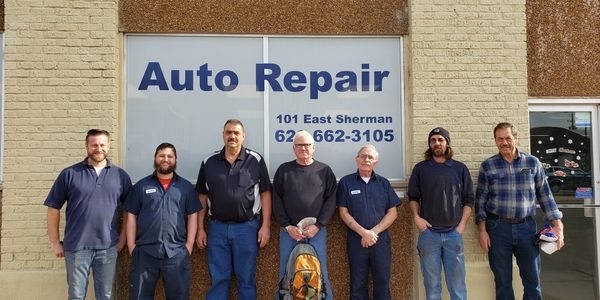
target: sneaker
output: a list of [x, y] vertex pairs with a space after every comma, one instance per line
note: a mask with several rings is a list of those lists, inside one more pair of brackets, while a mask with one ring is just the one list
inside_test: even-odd
[[539, 235], [539, 239], [542, 241], [550, 242], [554, 242], [559, 239], [558, 238], [552, 231], [551, 233], [552, 227], [552, 226], [548, 224], [545, 224], [544, 229], [540, 231]]

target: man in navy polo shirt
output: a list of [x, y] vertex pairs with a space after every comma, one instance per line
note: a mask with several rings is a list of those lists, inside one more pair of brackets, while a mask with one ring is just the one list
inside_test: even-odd
[[[391, 243], [390, 236], [387, 230], [398, 216], [396, 207], [400, 205], [401, 201], [387, 179], [375, 173], [374, 169], [378, 161], [379, 155], [374, 145], [367, 144], [359, 149], [355, 161], [358, 169], [356, 173], [350, 174], [340, 179], [337, 190], [337, 201], [340, 217], [348, 228], [347, 241], [347, 247], [350, 269], [350, 299], [360, 300], [364, 299], [385, 300], [391, 299], [389, 286], [391, 259]], [[369, 272], [370, 270], [373, 282], [373, 298], [368, 297], [368, 284]]]
[[154, 160], [155, 172], [136, 183], [128, 197], [125, 206], [128, 212], [127, 237], [129, 251], [132, 256], [132, 263], [130, 273], [129, 300], [138, 299], [153, 300], [157, 279], [162, 275], [165, 294], [165, 299], [182, 300], [189, 299], [189, 289], [191, 277], [191, 269], [189, 259], [193, 249], [197, 225], [197, 212], [202, 208], [198, 200], [197, 195], [192, 184], [175, 173], [177, 162], [177, 153], [174, 145], [167, 143], [161, 143], [156, 150]]
[[[125, 199], [131, 187], [131, 181], [127, 173], [110, 162], [107, 158], [109, 150], [109, 134], [106, 130], [92, 129], [87, 132], [86, 141], [87, 158], [82, 161], [63, 170], [57, 178], [44, 203], [48, 207], [47, 214], [48, 234], [53, 254], [57, 257], [65, 257], [69, 299], [84, 299], [87, 293], [88, 278], [93, 268], [95, 295], [96, 299], [113, 299], [112, 290], [115, 274], [117, 254], [125, 245], [125, 226], [122, 226], [121, 237], [118, 230], [118, 207]], [[67, 202], [64, 242], [60, 242], [59, 233], [60, 210]]]
[[452, 159], [453, 151], [450, 145], [450, 135], [448, 131], [438, 126], [430, 132], [428, 138], [428, 148], [424, 154], [425, 159], [414, 166], [409, 182], [408, 195], [415, 225], [419, 231], [417, 246], [427, 299], [441, 299], [441, 271], [443, 266], [447, 287], [452, 300], [467, 299], [466, 276], [464, 261], [464, 247], [462, 235], [474, 204], [473, 184], [468, 168], [462, 163]]
[[[209, 271], [211, 278], [211, 286], [205, 297], [209, 300], [229, 299], [229, 290], [231, 275], [236, 272], [238, 299], [257, 299], [255, 276], [258, 247], [267, 246], [270, 236], [271, 202], [271, 184], [265, 162], [261, 155], [254, 151], [243, 147], [245, 136], [243, 124], [239, 120], [231, 119], [226, 121], [223, 132], [224, 147], [207, 158], [201, 164], [196, 187], [203, 206], [209, 208], [208, 236], [204, 227], [204, 218], [207, 210], [203, 209], [199, 214], [198, 223], [197, 243], [200, 248], [207, 248]], [[262, 220], [258, 217], [262, 210]]]

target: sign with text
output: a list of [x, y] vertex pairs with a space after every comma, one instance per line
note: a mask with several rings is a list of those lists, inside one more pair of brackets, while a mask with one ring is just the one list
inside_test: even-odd
[[245, 146], [261, 153], [267, 160], [271, 177], [280, 163], [295, 159], [292, 149], [292, 137], [299, 130], [306, 130], [314, 136], [316, 143], [315, 158], [330, 165], [338, 178], [356, 170], [354, 158], [359, 147], [370, 142], [378, 148], [381, 162], [375, 171], [391, 179], [404, 178], [402, 85], [401, 48], [401, 37], [372, 38], [318, 37], [246, 37], [126, 35], [126, 119], [125, 156], [126, 168], [135, 182], [151, 172], [154, 150], [159, 143], [166, 141], [173, 143], [178, 149], [178, 172], [191, 181], [195, 181], [201, 161], [214, 151], [223, 148], [222, 134], [223, 124], [227, 119], [236, 118], [244, 122], [246, 133]]

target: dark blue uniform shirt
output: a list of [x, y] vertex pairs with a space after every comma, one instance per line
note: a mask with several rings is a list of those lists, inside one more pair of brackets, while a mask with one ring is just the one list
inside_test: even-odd
[[66, 223], [64, 237], [64, 251], [76, 251], [86, 249], [107, 249], [117, 244], [119, 236], [118, 225], [118, 205], [125, 201], [127, 194], [131, 188], [131, 180], [125, 171], [114, 165], [109, 160], [98, 177], [93, 166], [89, 165], [86, 158], [81, 162], [66, 168], [59, 174], [43, 205], [57, 209], [61, 209], [66, 202]]
[[272, 187], [265, 162], [261, 155], [249, 149], [242, 147], [239, 155], [232, 166], [225, 157], [225, 148], [216, 152], [202, 162], [197, 180], [196, 189], [200, 194], [208, 195], [209, 200], [210, 216], [220, 221], [227, 222], [244, 222], [249, 220], [259, 213], [262, 206], [260, 197], [260, 193], [272, 190]]
[[341, 207], [346, 207], [353, 218], [364, 228], [370, 229], [377, 225], [384, 217], [388, 209], [399, 206], [402, 202], [391, 186], [390, 182], [385, 178], [373, 173], [368, 183], [363, 180], [358, 172], [344, 176], [338, 183], [337, 196], [337, 205]]
[[137, 216], [136, 241], [136, 246], [150, 255], [157, 258], [172, 257], [179, 253], [180, 249], [185, 249], [185, 243], [187, 239], [187, 229], [186, 224], [187, 216], [199, 211], [202, 207], [192, 184], [175, 173], [166, 191], [164, 190], [155, 173], [142, 179], [134, 185], [125, 203], [125, 207], [127, 211]]

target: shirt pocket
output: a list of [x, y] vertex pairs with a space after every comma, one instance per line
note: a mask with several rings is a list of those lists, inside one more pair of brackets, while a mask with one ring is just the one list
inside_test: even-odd
[[254, 185], [255, 181], [252, 175], [248, 170], [241, 170], [239, 174], [239, 179], [238, 186], [243, 188], [247, 188]]

